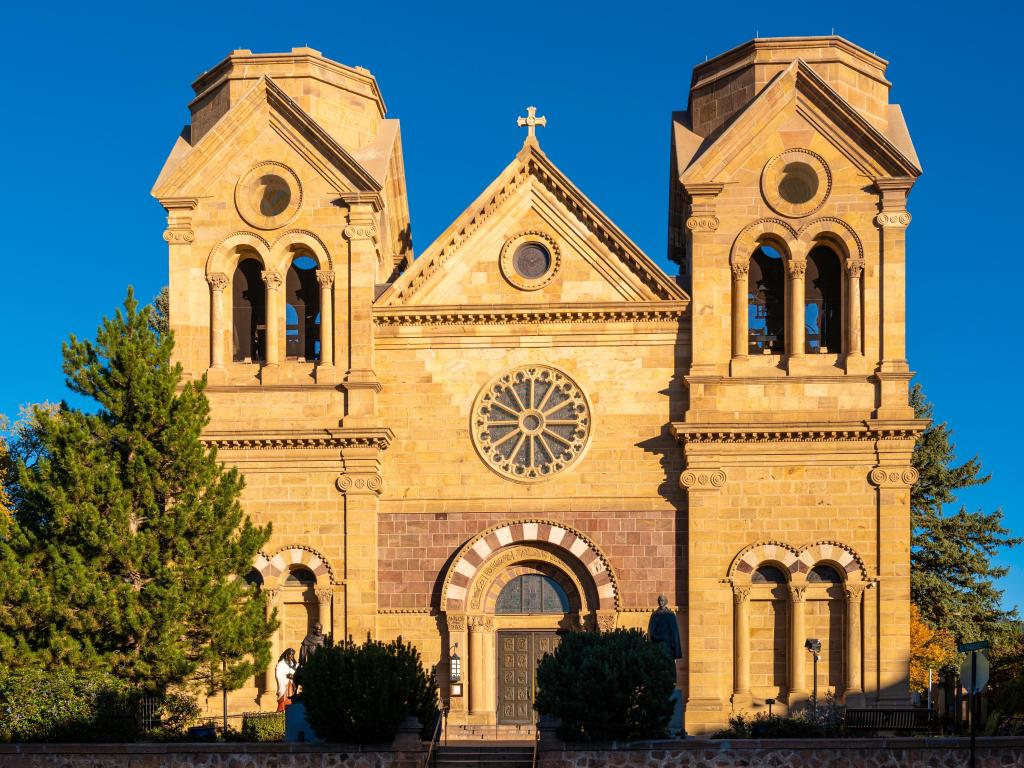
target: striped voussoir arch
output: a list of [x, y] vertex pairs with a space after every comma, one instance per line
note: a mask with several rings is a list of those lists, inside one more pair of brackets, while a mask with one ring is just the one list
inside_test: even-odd
[[741, 551], [734, 559], [729, 569], [728, 576], [734, 580], [748, 582], [757, 568], [766, 563], [778, 563], [788, 570], [791, 579], [801, 580], [815, 565], [823, 562], [837, 564], [843, 572], [848, 582], [867, 581], [868, 577], [866, 569], [861, 559], [854, 550], [843, 544], [832, 541], [821, 541], [796, 549], [785, 543], [774, 541], [753, 544]]
[[325, 557], [311, 548], [299, 546], [285, 546], [269, 557], [263, 553], [258, 554], [253, 567], [260, 573], [264, 585], [269, 586], [277, 581], [294, 566], [301, 566], [312, 572], [319, 583], [324, 576], [330, 582], [334, 581], [333, 571]]
[[469, 587], [482, 566], [502, 549], [512, 545], [534, 543], [553, 547], [581, 563], [591, 577], [599, 600], [598, 608], [602, 610], [619, 610], [619, 590], [614, 572], [604, 554], [583, 534], [559, 523], [543, 520], [527, 520], [501, 524], [481, 532], [460, 549], [448, 570], [441, 593], [441, 610], [448, 612], [464, 612]]

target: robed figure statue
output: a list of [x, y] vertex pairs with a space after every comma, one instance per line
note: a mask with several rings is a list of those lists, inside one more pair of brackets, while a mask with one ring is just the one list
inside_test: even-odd
[[303, 640], [300, 646], [299, 666], [304, 665], [315, 652], [325, 645], [326, 636], [323, 634], [321, 622], [316, 622], [313, 626], [312, 630]]
[[667, 599], [663, 594], [658, 596], [658, 608], [651, 614], [648, 627], [648, 635], [651, 642], [660, 645], [667, 656], [674, 660], [681, 658], [681, 645], [679, 629], [675, 612], [668, 608]]

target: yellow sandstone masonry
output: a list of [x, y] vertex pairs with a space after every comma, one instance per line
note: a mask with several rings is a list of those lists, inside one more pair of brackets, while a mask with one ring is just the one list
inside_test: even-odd
[[[450, 727], [505, 737], [532, 723], [533, 665], [566, 632], [645, 626], [660, 593], [677, 612], [683, 648], [677, 667], [687, 732], [700, 735], [721, 728], [732, 713], [799, 708], [815, 689], [806, 639], [821, 640], [817, 688], [858, 706], [894, 706], [908, 701], [910, 451], [923, 425], [908, 406], [905, 350], [906, 196], [921, 171], [898, 105], [889, 104], [885, 60], [835, 36], [753, 40], [695, 68], [688, 109], [672, 115], [669, 251], [680, 275], [667, 276], [561, 172], [539, 146], [545, 116], [528, 110], [524, 145], [489, 187], [425, 250], [413, 258], [400, 131], [371, 72], [330, 61], [310, 48], [272, 55], [239, 50], [196, 80], [191, 123], [175, 143], [152, 192], [168, 213], [170, 316], [186, 377], [208, 376], [212, 417], [205, 438], [247, 478], [242, 503], [255, 522], [273, 524], [273, 536], [251, 573], [281, 618], [272, 654], [296, 647], [317, 620], [336, 640], [404, 637], [419, 648], [451, 704]], [[276, 708], [276, 689], [270, 669], [230, 697], [233, 712]], [[457, 652], [463, 663], [462, 696], [449, 684], [450, 659]]]

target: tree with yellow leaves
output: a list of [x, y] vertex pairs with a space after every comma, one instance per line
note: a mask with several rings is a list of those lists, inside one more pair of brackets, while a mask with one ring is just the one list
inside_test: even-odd
[[929, 669], [934, 670], [936, 678], [941, 670], [952, 668], [957, 659], [956, 641], [948, 630], [937, 630], [924, 620], [917, 605], [911, 604], [910, 638], [911, 642], [910, 681], [911, 690], [925, 692], [928, 688]]

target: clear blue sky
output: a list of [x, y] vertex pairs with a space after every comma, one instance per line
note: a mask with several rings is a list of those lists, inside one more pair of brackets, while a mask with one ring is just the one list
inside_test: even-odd
[[[980, 453], [993, 480], [961, 498], [969, 507], [1003, 508], [1013, 529], [1024, 533], [1024, 489], [1016, 473], [1024, 414], [1019, 395], [1023, 373], [1017, 338], [1023, 293], [1016, 265], [1022, 166], [1020, 31], [1023, 13], [1009, 3], [848, 4], [849, 10], [830, 10], [827, 3], [588, 3], [526, 2], [453, 4], [444, 2], [272, 3], [18, 3], [7, 8], [0, 31], [5, 77], [2, 135], [7, 167], [0, 202], [7, 213], [2, 272], [0, 410], [14, 416], [20, 403], [65, 397], [59, 345], [68, 334], [91, 335], [132, 284], [147, 299], [166, 282], [165, 214], [148, 193], [186, 117], [192, 79], [237, 47], [268, 53], [306, 44], [343, 63], [368, 67], [377, 77], [392, 117], [401, 118], [415, 246], [421, 252], [511, 159], [523, 140], [514, 120], [531, 103], [550, 120], [540, 137], [546, 152], [625, 232], [665, 267], [669, 113], [686, 107], [691, 66], [755, 36], [840, 34], [889, 60], [893, 100], [902, 106], [925, 171], [910, 198], [908, 323], [910, 360], [942, 420], [951, 422], [961, 458]], [[1023, 548], [1003, 558], [1016, 568], [1004, 582], [1008, 604], [1024, 605]]]

